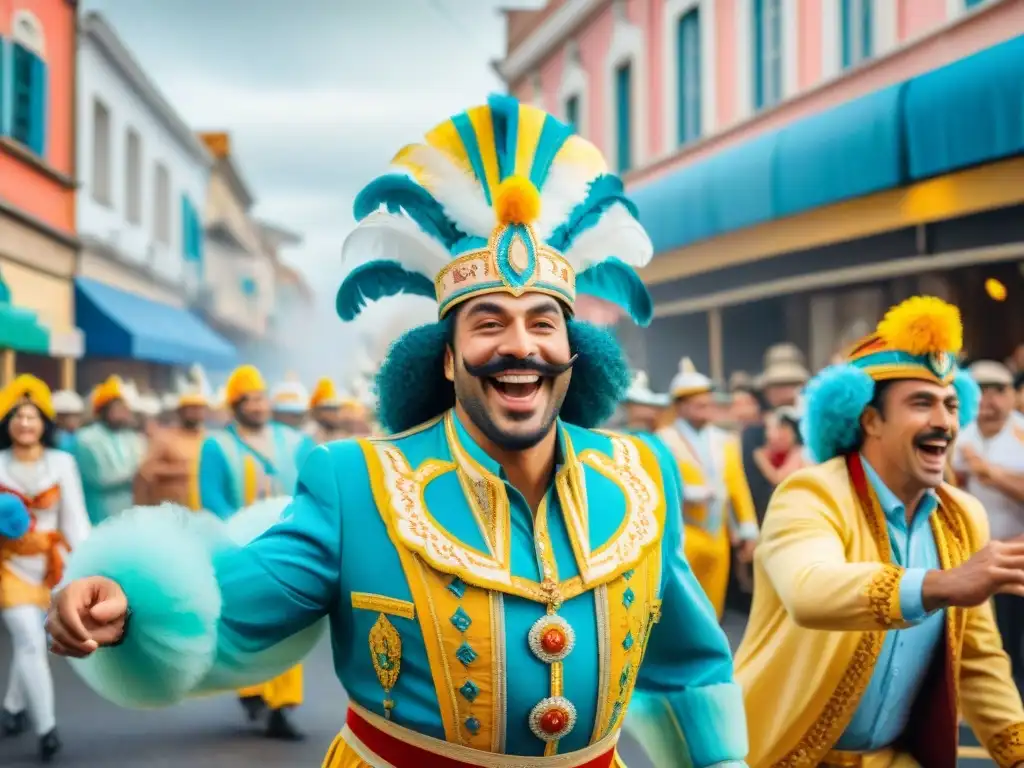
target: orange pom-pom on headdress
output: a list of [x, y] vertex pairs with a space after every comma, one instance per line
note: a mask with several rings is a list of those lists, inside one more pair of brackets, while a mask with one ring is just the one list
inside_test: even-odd
[[515, 224], [528, 225], [533, 223], [540, 214], [541, 204], [540, 195], [535, 185], [527, 178], [515, 175], [509, 177], [502, 181], [495, 193], [494, 208], [498, 219], [501, 224]]
[[890, 348], [900, 350], [913, 355], [923, 355], [945, 353], [956, 354], [961, 351], [963, 344], [963, 333], [961, 316], [958, 308], [935, 297], [918, 296], [910, 298], [889, 310], [877, 328], [878, 335]]

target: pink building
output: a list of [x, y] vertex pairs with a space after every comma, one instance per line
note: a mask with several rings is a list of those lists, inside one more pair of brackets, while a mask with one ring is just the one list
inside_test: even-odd
[[[839, 346], [874, 323], [890, 302], [922, 290], [959, 302], [965, 314], [969, 351], [977, 356], [1002, 356], [1024, 337], [1024, 80], [1024, 3], [1019, 0], [552, 0], [540, 11], [507, 11], [508, 51], [496, 67], [515, 95], [567, 120], [605, 151], [610, 166], [625, 176], [658, 252], [644, 276], [656, 301], [656, 319], [650, 330], [636, 336], [631, 351], [663, 387], [684, 353], [722, 380], [733, 370], [757, 371], [764, 348], [783, 339], [798, 342], [814, 366], [826, 363]], [[1010, 297], [1000, 304], [984, 292], [989, 277], [1004, 283]]]

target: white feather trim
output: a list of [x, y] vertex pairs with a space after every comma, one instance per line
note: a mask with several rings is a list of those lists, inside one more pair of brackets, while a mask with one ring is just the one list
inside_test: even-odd
[[410, 271], [422, 274], [433, 281], [442, 269], [453, 260], [448, 250], [424, 231], [410, 218], [401, 214], [394, 214], [378, 211], [368, 216], [346, 237], [342, 247], [342, 262], [346, 276], [361, 265], [374, 261], [395, 261]]
[[539, 240], [546, 240], [562, 224], [568, 219], [574, 208], [585, 200], [592, 182], [596, 177], [584, 165], [573, 163], [556, 163], [551, 166], [541, 190], [541, 211], [535, 226], [535, 231]]
[[406, 149], [403, 159], [409, 164], [401, 163], [395, 165], [395, 169], [413, 169], [413, 175], [434, 197], [441, 205], [446, 215], [466, 234], [489, 238], [496, 225], [495, 213], [486, 200], [483, 189], [475, 176], [462, 169], [442, 151], [429, 145], [412, 145]]
[[637, 269], [647, 265], [653, 257], [653, 245], [645, 230], [622, 203], [615, 203], [603, 213], [597, 223], [579, 235], [564, 255], [578, 273], [612, 256]]

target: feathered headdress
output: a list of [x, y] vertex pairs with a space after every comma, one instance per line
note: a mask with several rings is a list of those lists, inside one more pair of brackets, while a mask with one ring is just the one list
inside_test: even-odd
[[211, 404], [212, 395], [208, 379], [202, 366], [196, 364], [189, 369], [188, 376], [179, 380], [177, 388], [178, 392], [174, 408], [192, 406], [207, 406]]
[[52, 420], [56, 414], [50, 389], [43, 381], [34, 376], [27, 374], [23, 374], [18, 376], [0, 391], [0, 419], [4, 418], [13, 410], [22, 404], [29, 403], [33, 404], [48, 418]]
[[406, 292], [436, 299], [441, 319], [457, 304], [480, 294], [540, 292], [559, 298], [571, 311], [577, 293], [587, 293], [622, 306], [639, 325], [651, 322], [652, 300], [634, 269], [646, 265], [653, 253], [651, 241], [637, 220], [635, 207], [626, 197], [621, 179], [610, 173], [598, 149], [551, 115], [508, 96], [492, 96], [488, 103], [456, 115], [428, 132], [423, 143], [404, 147], [392, 161], [393, 171], [370, 182], [358, 196], [353, 210], [360, 223], [343, 244], [343, 260], [348, 271], [336, 297], [337, 312], [345, 320], [354, 319], [369, 301]]
[[980, 397], [979, 389], [967, 373], [958, 367], [956, 360], [963, 344], [962, 318], [956, 307], [934, 297], [913, 297], [890, 309], [874, 332], [855, 344], [847, 354], [845, 362], [825, 369], [809, 381], [803, 399], [804, 407], [802, 430], [806, 444], [816, 460], [825, 461], [856, 449], [860, 436], [860, 417], [874, 396], [876, 382], [903, 379], [918, 379], [955, 387], [960, 401], [959, 419], [962, 426], [974, 420]]

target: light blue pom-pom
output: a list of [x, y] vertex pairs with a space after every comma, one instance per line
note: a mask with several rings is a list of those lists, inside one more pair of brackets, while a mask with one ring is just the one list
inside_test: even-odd
[[874, 383], [868, 374], [852, 365], [843, 364], [830, 366], [818, 373], [808, 384], [804, 393], [804, 412], [801, 422], [801, 431], [805, 444], [815, 461], [824, 462], [855, 449], [860, 435], [860, 417], [873, 397]]
[[212, 667], [217, 645], [217, 623], [221, 609], [221, 596], [212, 560], [213, 549], [230, 545], [222, 524], [206, 512], [194, 512], [172, 505], [157, 507], [134, 507], [96, 527], [88, 539], [78, 546], [68, 562], [67, 580], [101, 575], [115, 580], [125, 592], [132, 615], [123, 644], [101, 649], [85, 659], [71, 661], [74, 669], [96, 693], [123, 707], [146, 708], [170, 705], [184, 699]]
[[282, 514], [291, 501], [291, 497], [281, 496], [260, 501], [239, 511], [227, 520], [226, 525], [227, 533], [232, 542], [239, 546], [244, 546], [257, 538], [274, 525], [281, 520]]
[[11, 539], [19, 539], [29, 531], [31, 523], [31, 517], [25, 504], [18, 496], [3, 492], [0, 496], [0, 537]]
[[977, 419], [981, 396], [981, 389], [974, 379], [965, 371], [959, 370], [954, 378], [953, 385], [959, 401], [959, 424], [963, 428]]

